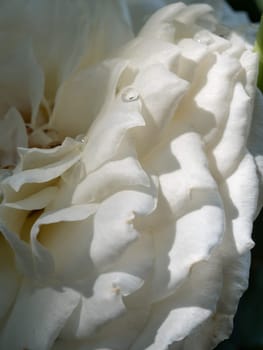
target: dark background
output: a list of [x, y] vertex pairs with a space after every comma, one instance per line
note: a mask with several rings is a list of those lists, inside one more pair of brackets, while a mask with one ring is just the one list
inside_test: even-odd
[[261, 6], [263, 1], [243, 0], [227, 0], [227, 1], [233, 9], [237, 10], [238, 11], [246, 11], [248, 14], [252, 22], [259, 22], [261, 14], [260, 15], [260, 10], [258, 5], [261, 4]]
[[[263, 234], [261, 233], [263, 226], [263, 210], [262, 210], [254, 225], [253, 238], [256, 244], [252, 251], [252, 260], [249, 287], [241, 299], [234, 323], [234, 329], [231, 338], [225, 341], [218, 346], [215, 350], [263, 350]], [[259, 7], [263, 5], [263, 1], [259, 1], [247, 0], [228, 0], [227, 2], [236, 10], [246, 11], [253, 22], [257, 22], [260, 20], [261, 12]]]

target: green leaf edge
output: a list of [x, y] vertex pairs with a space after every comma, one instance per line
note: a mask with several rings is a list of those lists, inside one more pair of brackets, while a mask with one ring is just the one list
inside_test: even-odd
[[259, 26], [259, 27], [256, 38], [255, 47], [256, 52], [259, 54], [259, 58], [258, 77], [257, 84], [262, 93], [263, 93], [263, 15], [261, 16], [261, 20]]

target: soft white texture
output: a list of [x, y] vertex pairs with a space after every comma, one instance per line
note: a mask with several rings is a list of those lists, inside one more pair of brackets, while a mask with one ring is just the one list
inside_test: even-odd
[[[162, 8], [150, 18], [135, 39], [131, 40], [129, 9], [123, 2], [77, 0], [74, 7], [70, 1], [42, 1], [38, 0], [20, 8], [19, 2], [2, 2], [0, 9], [0, 30], [7, 46], [3, 56], [9, 52], [11, 59], [5, 61], [0, 58], [0, 71], [8, 72], [0, 80], [0, 89], [7, 85], [10, 89], [0, 98], [1, 124], [1, 164], [0, 247], [1, 253], [0, 276], [0, 349], [20, 350], [24, 348], [35, 350], [169, 350], [209, 350], [229, 336], [238, 302], [247, 285], [249, 272], [252, 223], [260, 207], [263, 169], [262, 122], [262, 95], [256, 91], [257, 58], [251, 47], [237, 32], [223, 27], [213, 16], [211, 7], [205, 4], [187, 6], [180, 2]], [[129, 1], [130, 10], [148, 13], [162, 6], [163, 1], [144, 2]], [[45, 25], [46, 30], [32, 31], [41, 20]], [[18, 51], [13, 49], [18, 42], [24, 43]], [[19, 35], [13, 29], [14, 24], [21, 29]]]

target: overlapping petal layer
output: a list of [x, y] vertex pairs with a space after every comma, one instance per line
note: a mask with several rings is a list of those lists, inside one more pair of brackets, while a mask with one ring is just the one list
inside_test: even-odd
[[[256, 91], [257, 59], [250, 46], [239, 35], [229, 31], [227, 37], [221, 36], [210, 6], [178, 3], [163, 8], [150, 18], [137, 37], [106, 61], [91, 65], [92, 58], [85, 53], [71, 73], [56, 81], [57, 94], [45, 126], [57, 133], [60, 144], [51, 149], [26, 147], [23, 134], [14, 138], [15, 146], [9, 156], [15, 164], [14, 150], [18, 145], [20, 159], [13, 172], [1, 182], [2, 200], [0, 211], [2, 233], [0, 248], [6, 255], [1, 264], [0, 276], [8, 295], [0, 294], [1, 318], [0, 345], [1, 349], [68, 350], [100, 349], [123, 350], [211, 349], [229, 335], [239, 299], [247, 285], [252, 224], [261, 205], [260, 186], [262, 182], [262, 129], [261, 125], [262, 97]], [[8, 111], [17, 124], [21, 123], [20, 106], [13, 102], [15, 108]]]

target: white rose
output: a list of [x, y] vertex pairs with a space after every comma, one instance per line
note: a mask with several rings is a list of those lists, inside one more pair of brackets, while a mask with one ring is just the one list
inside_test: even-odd
[[[260, 205], [259, 197], [262, 169], [261, 119], [262, 97], [256, 90], [257, 58], [251, 47], [236, 32], [225, 30], [222, 38], [222, 27], [211, 14], [211, 7], [203, 4], [187, 6], [180, 2], [163, 8], [151, 17], [135, 39], [119, 50], [115, 49], [129, 33], [128, 21], [114, 15], [117, 3], [103, 2], [113, 11], [101, 18], [111, 20], [108, 27], [123, 28], [123, 36], [105, 50], [99, 27], [93, 30], [99, 49], [92, 52], [84, 39], [77, 42], [78, 48], [65, 45], [67, 54], [76, 49], [79, 53], [61, 69], [59, 62], [64, 59], [65, 51], [59, 49], [51, 62], [59, 79], [54, 82], [53, 70], [46, 69], [47, 57], [41, 61], [41, 41], [27, 52], [21, 75], [24, 96], [21, 100], [12, 90], [6, 95], [11, 104], [1, 122], [11, 128], [17, 119], [17, 135], [2, 154], [16, 164], [16, 147], [21, 158], [11, 174], [2, 180], [1, 231], [0, 300], [0, 348], [16, 350], [97, 350], [101, 349], [122, 350], [211, 349], [231, 333], [233, 317], [240, 297], [247, 286], [253, 221]], [[41, 147], [26, 148], [27, 134], [19, 128], [25, 122], [30, 124], [29, 144], [36, 147], [38, 141]], [[75, 9], [69, 1], [62, 11], [61, 22]], [[20, 37], [11, 38], [7, 46], [20, 42]], [[54, 33], [51, 27], [45, 39], [49, 39]], [[99, 61], [113, 51], [111, 59]], [[77, 23], [79, 12], [70, 19]], [[35, 2], [39, 11], [45, 5]], [[46, 83], [39, 87], [39, 82], [45, 78]], [[10, 81], [18, 79], [9, 73]], [[86, 3], [78, 1], [79, 9]], [[89, 9], [100, 15], [99, 9]], [[14, 63], [10, 58], [10, 73]], [[4, 96], [2, 106], [8, 106]], [[22, 108], [29, 105], [29, 113]], [[10, 164], [3, 160], [3, 168]], [[105, 30], [104, 35], [113, 34]]]

